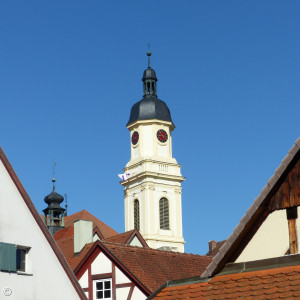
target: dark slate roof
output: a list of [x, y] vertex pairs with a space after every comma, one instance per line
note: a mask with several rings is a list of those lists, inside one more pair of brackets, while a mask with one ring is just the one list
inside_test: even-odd
[[246, 226], [248, 223], [261, 209], [265, 201], [268, 196], [273, 190], [278, 182], [282, 177], [287, 169], [297, 156], [300, 152], [300, 138], [298, 138], [294, 145], [290, 150], [279, 166], [275, 171], [275, 172], [261, 191], [259, 195], [255, 200], [252, 206], [248, 209], [246, 213], [234, 230], [220, 249], [217, 255], [214, 256], [213, 260], [207, 268], [205, 272], [200, 277], [208, 277], [214, 275], [226, 262], [225, 255], [233, 248], [235, 243], [240, 236], [246, 228]]
[[144, 71], [142, 81], [146, 80], [147, 79], [152, 79], [157, 81], [156, 73], [155, 72], [152, 68], [148, 67], [150, 68], [148, 68]]
[[136, 103], [132, 106], [129, 120], [127, 124], [127, 125], [138, 120], [142, 120], [155, 119], [171, 122], [172, 122], [171, 114], [169, 109], [165, 102], [157, 98], [156, 96], [152, 95], [146, 95], [143, 99]]
[[56, 192], [54, 189], [50, 194], [45, 197], [44, 200], [47, 204], [56, 203], [61, 203], [64, 199], [64, 197], [57, 193]]

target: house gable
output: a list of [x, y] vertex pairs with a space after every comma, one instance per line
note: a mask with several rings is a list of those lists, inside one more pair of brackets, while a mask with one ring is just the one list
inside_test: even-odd
[[112, 255], [103, 245], [100, 241], [96, 241], [82, 259], [80, 263], [74, 271], [74, 272], [87, 296], [89, 299], [93, 299], [96, 287], [94, 283], [103, 280], [111, 280], [111, 285], [112, 299], [129, 299], [127, 300], [143, 299], [150, 295], [150, 291], [145, 287], [119, 262], [117, 258]]
[[[202, 276], [203, 277], [211, 276], [221, 271], [226, 263], [254, 260], [272, 257], [281, 256], [289, 252], [291, 248], [291, 239], [295, 238], [300, 226], [297, 220], [296, 215], [300, 201], [300, 137], [289, 152], [254, 202], [233, 232], [229, 238], [228, 238]], [[295, 250], [298, 244], [294, 240], [293, 246]]]
[[[5, 270], [0, 271], [1, 290], [5, 287], [9, 287], [12, 292], [11, 299], [54, 299], [58, 294], [65, 299], [85, 299], [85, 296], [79, 284], [67, 263], [43, 222], [5, 155], [0, 147], [0, 195], [1, 207], [5, 207], [5, 209], [0, 209], [0, 242], [2, 246], [9, 245], [14, 245], [16, 250], [20, 249], [19, 253], [23, 253], [25, 263], [20, 272]], [[48, 290], [45, 294], [45, 288], [50, 284], [58, 288]], [[15, 255], [18, 257], [18, 250]]]
[[119, 243], [121, 244], [134, 246], [150, 248], [149, 247], [148, 245], [140, 233], [137, 229], [136, 229], [129, 231], [104, 239], [105, 241], [115, 243]]

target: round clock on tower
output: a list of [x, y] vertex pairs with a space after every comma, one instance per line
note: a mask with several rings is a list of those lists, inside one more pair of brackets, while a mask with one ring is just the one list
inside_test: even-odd
[[131, 175], [126, 179], [120, 183], [124, 186], [125, 202], [125, 230], [128, 231], [135, 228], [139, 230], [150, 247], [158, 249], [166, 249], [175, 251], [184, 252], [184, 242], [182, 231], [181, 183], [185, 178], [181, 176], [180, 166], [172, 156], [172, 132], [175, 127], [168, 106], [161, 100], [157, 96], [157, 79], [155, 71], [150, 67], [150, 59], [151, 53], [148, 51], [148, 67], [144, 72], [142, 80], [144, 94], [143, 99], [133, 105], [131, 111], [127, 127], [130, 132], [131, 146], [131, 158], [124, 169], [125, 173]]

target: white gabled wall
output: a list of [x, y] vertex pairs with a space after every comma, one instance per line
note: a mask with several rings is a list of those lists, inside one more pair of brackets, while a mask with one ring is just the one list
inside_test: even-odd
[[[127, 299], [128, 295], [130, 291], [130, 287], [124, 287], [122, 288], [118, 288], [116, 291], [116, 299], [118, 300]], [[139, 298], [141, 299], [145, 299], [145, 295], [144, 298]], [[132, 297], [131, 300], [133, 299]]]
[[48, 242], [25, 203], [23, 199], [1, 161], [0, 162], [0, 242], [10, 243], [31, 248], [28, 257], [30, 260], [30, 270], [31, 275], [21, 275], [14, 273], [0, 272], [0, 300], [3, 296], [3, 288], [7, 287], [12, 290], [12, 294], [6, 299], [13, 300], [40, 300], [38, 299], [48, 300], [59, 299], [80, 299], [68, 277]]
[[112, 265], [110, 260], [102, 253], [100, 253], [93, 262], [91, 266], [91, 269], [92, 275], [97, 274], [107, 273], [111, 273], [112, 271]]
[[138, 238], [135, 236], [130, 243], [131, 246], [143, 247], [143, 246]]
[[[283, 256], [289, 248], [289, 242], [288, 223], [286, 215], [286, 210], [278, 210], [271, 213], [263, 223], [238, 258], [235, 262], [243, 262], [269, 258]], [[299, 226], [298, 228], [298, 238], [299, 236]]]
[[132, 300], [136, 300], [145, 299], [145, 296], [136, 286], [133, 291], [133, 293], [131, 299]]
[[89, 285], [88, 280], [88, 270], [85, 271], [85, 272], [79, 280], [79, 282], [82, 288], [88, 288], [88, 283]]

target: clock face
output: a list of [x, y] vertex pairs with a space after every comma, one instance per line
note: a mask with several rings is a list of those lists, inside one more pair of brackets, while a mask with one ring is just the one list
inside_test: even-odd
[[160, 142], [165, 143], [167, 141], [168, 137], [168, 135], [166, 131], [162, 129], [161, 129], [157, 131], [157, 137]]
[[138, 143], [139, 137], [139, 133], [136, 131], [134, 131], [131, 138], [132, 144], [135, 145]]

